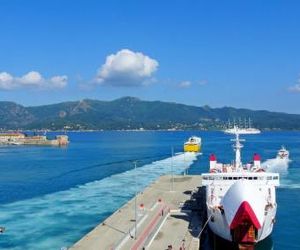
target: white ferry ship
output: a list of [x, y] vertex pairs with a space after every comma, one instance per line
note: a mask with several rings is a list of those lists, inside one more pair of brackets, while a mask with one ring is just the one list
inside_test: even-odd
[[262, 132], [258, 129], [250, 127], [248, 128], [240, 128], [237, 126], [235, 124], [233, 128], [229, 128], [225, 130], [224, 129], [224, 133], [231, 134], [235, 134], [237, 132], [240, 134], [259, 134]]
[[235, 142], [233, 146], [235, 151], [235, 161], [231, 164], [226, 164], [218, 163], [215, 155], [210, 155], [210, 173], [202, 174], [202, 184], [206, 186], [206, 195], [207, 215], [209, 219], [209, 227], [215, 234], [226, 240], [234, 242], [243, 247], [247, 246], [251, 250], [255, 243], [264, 239], [271, 234], [275, 220], [277, 205], [275, 187], [279, 186], [279, 174], [275, 173], [267, 173], [260, 167], [260, 156], [254, 153], [253, 163], [243, 165], [241, 159], [241, 149], [243, 146], [237, 129]]
[[234, 120], [233, 125], [231, 128], [230, 119], [228, 122], [228, 128], [224, 130], [224, 133], [231, 134], [236, 134], [237, 131], [237, 129], [239, 134], [260, 134], [261, 132], [260, 130], [252, 127], [251, 123], [251, 119], [249, 117], [248, 123], [246, 119], [245, 118], [244, 125], [243, 127], [241, 124], [241, 120], [239, 121], [239, 125], [236, 125], [235, 120]]

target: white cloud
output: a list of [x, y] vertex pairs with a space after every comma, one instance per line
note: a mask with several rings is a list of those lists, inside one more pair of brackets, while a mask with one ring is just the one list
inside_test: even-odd
[[289, 91], [294, 92], [300, 92], [300, 83], [296, 84], [295, 85], [288, 88]]
[[289, 87], [288, 90], [291, 92], [300, 92], [300, 78], [296, 81], [298, 82], [294, 85]]
[[63, 76], [56, 76], [52, 77], [49, 81], [51, 87], [56, 88], [62, 88], [66, 87], [68, 79], [69, 78], [65, 75], [61, 75]]
[[206, 80], [201, 80], [196, 83], [201, 86], [208, 84], [208, 81]]
[[106, 61], [99, 69], [96, 77], [96, 81], [101, 84], [104, 84], [114, 86], [136, 86], [145, 85], [150, 82], [152, 77], [154, 73], [157, 69], [159, 65], [157, 61], [139, 52], [134, 52], [130, 50], [126, 49], [122, 49], [115, 54], [112, 54], [106, 57]]
[[191, 81], [183, 81], [179, 83], [178, 86], [178, 87], [183, 88], [187, 88], [191, 87], [192, 83]]
[[189, 88], [193, 85], [194, 86], [202, 86], [207, 84], [207, 81], [205, 80], [194, 81], [184, 80], [186, 81], [181, 81], [177, 86], [180, 88]]
[[0, 89], [9, 90], [13, 88], [14, 88], [14, 79], [9, 73], [5, 72], [1, 72], [0, 75]]
[[39, 72], [35, 71], [31, 71], [27, 73], [20, 77], [15, 77], [10, 74], [6, 72], [0, 72], [0, 90], [11, 90], [19, 88], [30, 88], [37, 87], [40, 89], [60, 89], [66, 87], [68, 78], [64, 75], [58, 76], [54, 76], [48, 79], [44, 78]]
[[20, 84], [27, 85], [41, 85], [44, 81], [43, 77], [42, 76], [39, 72], [33, 71], [31, 71], [21, 77], [16, 79]]

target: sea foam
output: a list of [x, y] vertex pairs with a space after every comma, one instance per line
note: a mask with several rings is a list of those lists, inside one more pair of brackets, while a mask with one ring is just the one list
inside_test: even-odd
[[33, 250], [38, 249], [59, 249], [64, 246], [68, 247], [74, 243], [128, 200], [135, 194], [135, 176], [138, 190], [141, 190], [161, 175], [166, 174], [170, 174], [171, 170], [177, 174], [181, 173], [197, 159], [197, 155], [193, 153], [181, 154], [145, 165], [136, 169], [107, 177], [101, 180], [92, 182], [72, 188], [68, 190], [54, 193], [35, 198], [20, 201], [0, 206], [0, 226], [6, 227], [5, 233], [0, 236], [0, 248], [18, 250], [29, 249]]
[[289, 165], [290, 162], [292, 162], [288, 159], [284, 159], [275, 158], [271, 159], [268, 159], [264, 162], [261, 164], [264, 169], [268, 172], [272, 172], [283, 173], [287, 172]]

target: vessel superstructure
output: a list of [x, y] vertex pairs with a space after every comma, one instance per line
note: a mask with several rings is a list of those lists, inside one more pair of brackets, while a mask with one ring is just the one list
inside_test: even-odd
[[233, 163], [227, 164], [218, 163], [215, 154], [210, 155], [210, 173], [202, 174], [202, 184], [206, 186], [206, 195], [207, 215], [209, 219], [209, 227], [215, 234], [225, 239], [239, 244], [245, 246], [253, 247], [255, 243], [264, 239], [271, 234], [275, 220], [277, 205], [275, 187], [279, 186], [279, 174], [275, 173], [266, 173], [261, 167], [261, 160], [259, 154], [254, 154], [252, 163], [247, 164], [243, 164], [241, 159], [242, 139], [239, 138], [239, 130], [236, 130], [233, 148], [235, 152], [235, 159]]
[[201, 149], [201, 138], [196, 136], [191, 136], [184, 144], [184, 152], [199, 152]]
[[289, 152], [283, 145], [280, 150], [278, 152], [276, 157], [277, 159], [288, 160], [289, 158]]

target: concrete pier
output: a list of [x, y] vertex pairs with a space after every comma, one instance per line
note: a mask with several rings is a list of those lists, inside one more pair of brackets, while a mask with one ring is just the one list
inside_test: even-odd
[[[134, 250], [143, 249], [189, 249], [194, 250], [199, 249], [199, 235], [205, 211], [203, 190], [201, 188], [201, 176], [192, 175], [188, 176], [162, 176], [150, 185], [104, 221], [71, 247], [72, 250], [106, 250], [117, 249], [126, 250], [130, 249]], [[135, 203], [137, 208], [135, 210]]]

